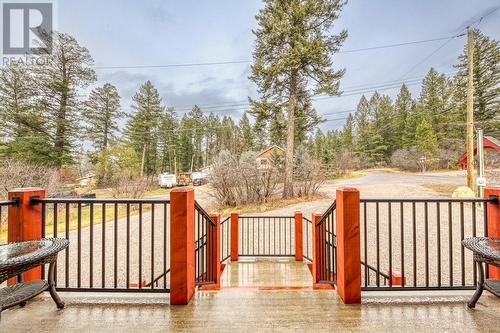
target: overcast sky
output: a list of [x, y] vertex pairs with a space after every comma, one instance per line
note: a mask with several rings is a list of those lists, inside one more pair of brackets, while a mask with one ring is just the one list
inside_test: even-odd
[[[89, 49], [98, 67], [163, 65], [251, 60], [254, 41], [252, 30], [256, 28], [255, 16], [262, 5], [261, 1], [242, 0], [178, 1], [152, 0], [148, 1], [114, 0], [58, 0], [59, 30], [70, 34]], [[347, 28], [349, 36], [342, 49], [348, 50], [452, 36], [461, 33], [466, 26], [499, 5], [498, 0], [351, 0], [344, 9], [341, 17], [334, 26], [334, 33]], [[98, 85], [109, 82], [117, 86], [122, 97], [122, 109], [130, 111], [131, 97], [146, 80], [151, 80], [158, 89], [166, 105], [176, 107], [181, 114], [194, 105], [209, 106], [205, 111], [213, 111], [221, 115], [226, 114], [239, 118], [244, 109], [247, 96], [256, 96], [255, 85], [248, 80], [250, 63], [220, 65], [158, 68], [97, 69]], [[465, 45], [466, 36], [446, 39], [425, 43], [359, 52], [350, 52], [334, 55], [335, 67], [347, 69], [341, 85], [346, 92], [345, 97], [321, 99], [314, 102], [316, 109], [328, 119], [346, 118], [348, 110], [354, 109], [361, 95], [355, 89], [364, 86], [368, 90], [376, 84], [422, 77], [433, 65], [439, 72], [451, 73], [457, 57]], [[500, 9], [483, 20], [479, 27], [485, 34], [500, 40]], [[341, 119], [322, 124], [323, 129], [340, 127], [345, 122]], [[395, 98], [398, 88], [380, 91]], [[415, 95], [419, 93], [419, 84], [409, 85]], [[428, 56], [442, 46], [434, 55]]]

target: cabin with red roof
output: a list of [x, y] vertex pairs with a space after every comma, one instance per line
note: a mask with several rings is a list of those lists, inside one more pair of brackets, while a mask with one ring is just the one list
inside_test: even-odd
[[[483, 142], [485, 158], [485, 164], [488, 166], [495, 166], [499, 163], [500, 155], [500, 140], [490, 136], [483, 136]], [[467, 154], [466, 152], [459, 158], [458, 163], [459, 167], [463, 170], [467, 168]], [[477, 144], [474, 144], [474, 157], [477, 153]]]

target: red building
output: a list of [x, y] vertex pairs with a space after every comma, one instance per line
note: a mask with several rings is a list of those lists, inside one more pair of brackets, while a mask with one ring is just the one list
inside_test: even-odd
[[[496, 160], [495, 156], [490, 156], [493, 158], [486, 158], [490, 155], [488, 151], [495, 152], [491, 155], [499, 155], [500, 149], [500, 141], [497, 139], [490, 136], [485, 136], [483, 139], [483, 144], [485, 152], [485, 160], [487, 165], [492, 164], [496, 164], [495, 161]], [[466, 152], [458, 159], [458, 164], [462, 170], [467, 169], [467, 154]], [[474, 156], [476, 156], [477, 150], [477, 144], [474, 144]]]

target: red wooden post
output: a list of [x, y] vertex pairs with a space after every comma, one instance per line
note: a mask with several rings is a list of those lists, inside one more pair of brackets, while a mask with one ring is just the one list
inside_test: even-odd
[[236, 212], [232, 212], [230, 216], [231, 223], [230, 238], [231, 245], [230, 246], [230, 255], [231, 261], [238, 261], [238, 247], [239, 247], [238, 243], [239, 231], [238, 233], [239, 227], [239, 214]]
[[294, 213], [295, 239], [295, 260], [298, 261], [303, 261], [303, 216], [302, 212], [298, 211]]
[[312, 231], [313, 253], [312, 269], [313, 281], [313, 286], [319, 283], [320, 279], [321, 266], [320, 252], [321, 254], [320, 234], [323, 226], [316, 226], [317, 221], [321, 218], [321, 214], [313, 213], [312, 216]]
[[336, 218], [337, 262], [337, 288], [339, 295], [345, 304], [361, 303], [361, 282], [360, 247], [360, 198], [358, 189], [348, 188], [342, 188], [336, 190]]
[[170, 215], [171, 219], [170, 224], [170, 249], [171, 253], [170, 260], [170, 277], [171, 281], [170, 304], [175, 305], [185, 305], [189, 303], [195, 291], [195, 238], [194, 213], [195, 209], [194, 196], [194, 191], [190, 188], [180, 188], [170, 191]]
[[[8, 192], [8, 200], [18, 199], [18, 205], [10, 205], [8, 209], [8, 242], [12, 242], [30, 240], [41, 239], [42, 235], [42, 210], [41, 205], [30, 205], [30, 198], [35, 197], [45, 198], [45, 190], [37, 187], [32, 187], [30, 188], [20, 188], [12, 190]], [[38, 267], [23, 273], [23, 280], [27, 281], [32, 280], [41, 280], [41, 267]], [[8, 285], [16, 284], [16, 278], [9, 279]]]
[[220, 289], [221, 264], [220, 251], [220, 214], [210, 214], [210, 216], [216, 224], [215, 226], [208, 228], [207, 232], [208, 266], [209, 267], [208, 271], [213, 278], [214, 283], [205, 285], [199, 287], [199, 290], [216, 290]]
[[[488, 237], [493, 237], [500, 238], [500, 204], [498, 200], [496, 202], [487, 202], [487, 233]], [[493, 196], [500, 200], [500, 187], [494, 188], [484, 188], [484, 197], [489, 197]], [[489, 264], [488, 271], [488, 279], [500, 279], [500, 268], [490, 265]]]

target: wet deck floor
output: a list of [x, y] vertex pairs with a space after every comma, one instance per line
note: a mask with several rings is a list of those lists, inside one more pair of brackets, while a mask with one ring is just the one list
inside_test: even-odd
[[[499, 332], [498, 325], [500, 321], [500, 300], [487, 293], [482, 297], [475, 310], [469, 310], [465, 304], [471, 292], [392, 293], [363, 293], [363, 304], [346, 306], [341, 303], [335, 291], [314, 291], [310, 289], [310, 276], [305, 263], [260, 261], [253, 263], [247, 262], [231, 263], [225, 271], [223, 282], [226, 288], [216, 292], [198, 292], [189, 306], [168, 306], [168, 295], [73, 293], [61, 293], [67, 305], [64, 310], [58, 311], [47, 294], [31, 302], [23, 309], [17, 308], [3, 312], [0, 327], [0, 332], [186, 332], [257, 332], [276, 331], [319, 332], [328, 331], [349, 332], [364, 331], [375, 332], [396, 331], [400, 332], [427, 331], [439, 332], [448, 331], [465, 331]], [[287, 285], [289, 290], [263, 290], [259, 287], [280, 286]]]

